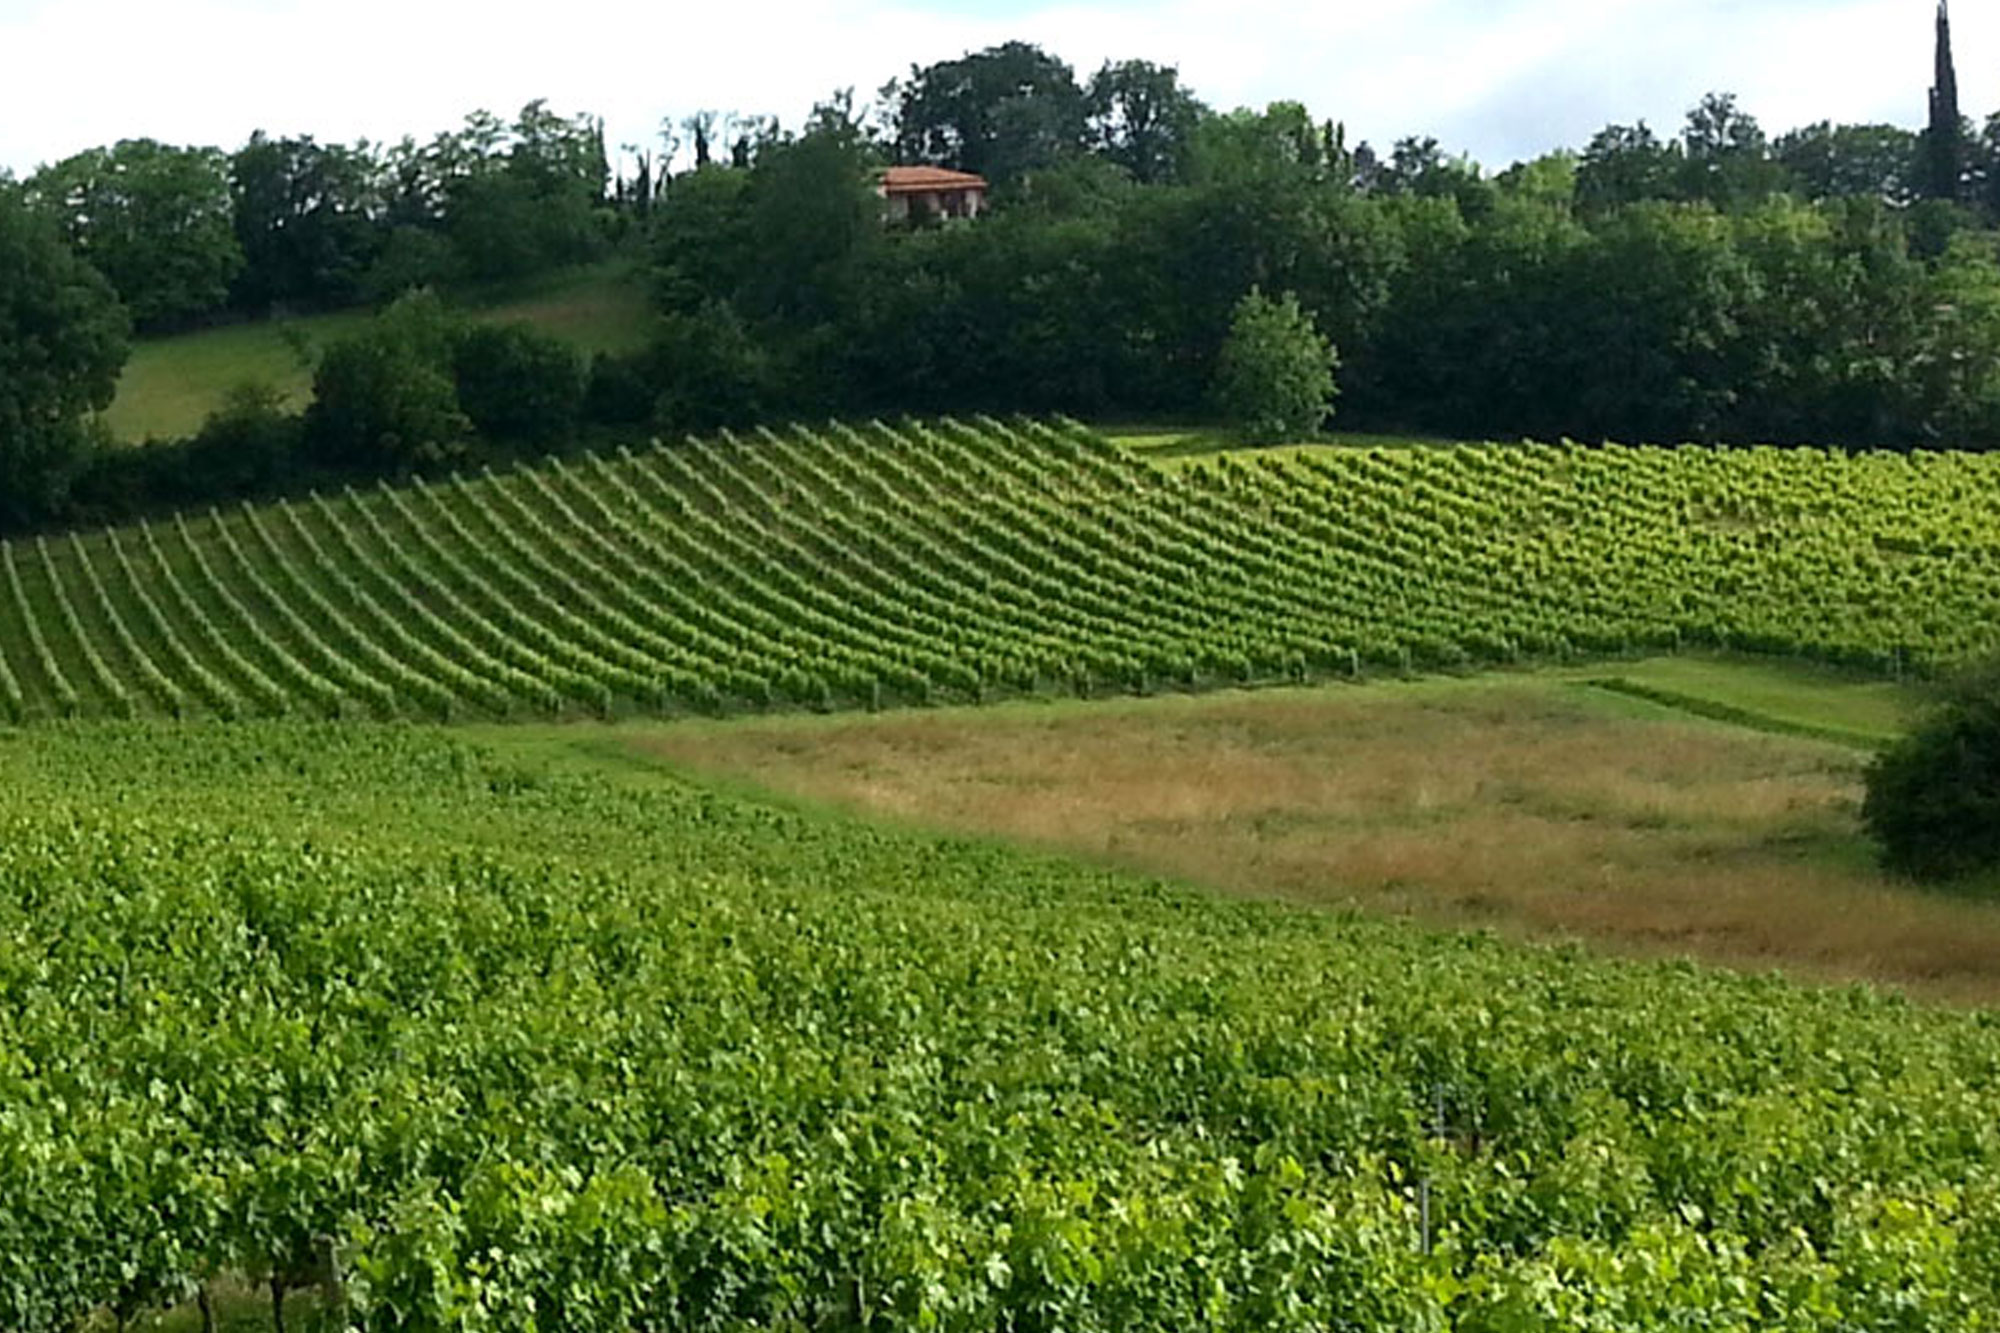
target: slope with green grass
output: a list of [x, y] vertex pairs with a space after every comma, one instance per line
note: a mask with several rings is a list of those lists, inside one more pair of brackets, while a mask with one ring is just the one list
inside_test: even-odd
[[[116, 439], [126, 442], [182, 437], [194, 432], [234, 387], [251, 382], [275, 389], [291, 406], [302, 407], [310, 395], [312, 359], [320, 348], [365, 326], [369, 312], [345, 311], [233, 325], [138, 342], [128, 362], [104, 421]], [[584, 353], [630, 351], [643, 343], [650, 316], [642, 278], [627, 265], [618, 264], [562, 273], [472, 300], [467, 309], [475, 318], [497, 322], [524, 322], [566, 339]]]
[[1902, 683], [1858, 678], [1851, 673], [1815, 670], [1805, 664], [1722, 661], [1691, 656], [1615, 664], [1608, 672], [1592, 669], [1579, 674], [1581, 684], [1699, 716], [1781, 734], [1800, 735], [1865, 748], [1878, 748], [1902, 736], [1921, 702], [1921, 692]]
[[358, 714], [449, 717], [863, 707], [1028, 694], [1135, 692], [1722, 648], [1795, 657], [1881, 673], [1917, 672], [1992, 646], [2000, 632], [2000, 457], [1517, 447], [1360, 451], [1160, 473], [1079, 427], [947, 423], [755, 433], [524, 469], [0, 546], [0, 710], [11, 716]]

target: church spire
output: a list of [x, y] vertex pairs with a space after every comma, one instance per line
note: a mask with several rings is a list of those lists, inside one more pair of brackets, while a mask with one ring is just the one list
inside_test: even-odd
[[1924, 194], [1929, 198], [1956, 199], [1960, 196], [1963, 154], [1962, 129], [1952, 48], [1947, 0], [1939, 0], [1936, 23], [1937, 29], [1934, 81], [1930, 94], [1930, 119], [1924, 142]]

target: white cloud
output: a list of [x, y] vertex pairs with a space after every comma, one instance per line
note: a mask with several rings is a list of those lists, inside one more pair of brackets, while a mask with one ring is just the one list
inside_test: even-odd
[[[695, 6], [575, 0], [556, 6], [524, 0], [176, 0], [0, 0], [0, 163], [22, 171], [91, 145], [137, 136], [234, 146], [257, 127], [330, 139], [428, 137], [478, 106], [509, 113], [531, 98], [605, 116], [612, 143], [650, 137], [661, 118], [704, 108], [777, 113], [794, 124], [818, 97], [850, 85], [864, 98], [906, 68], [1015, 37], [1038, 42], [1087, 72], [1107, 58], [1137, 56], [1175, 65], [1209, 102], [1226, 107], [1292, 97], [1381, 144], [1405, 133], [1430, 134], [1495, 166], [1561, 144], [1579, 145], [1602, 123], [1642, 118], [1669, 130], [1704, 90], [1730, 89], [1773, 130], [1824, 117], [1921, 122], [1930, 70], [1929, 0], [1686, 0], [1673, 7], [1627, 0], [1407, 0], [1400, 4], [1283, 0], [1080, 0], [1019, 7], [1009, 14], [946, 12], [881, 0], [839, 5], [810, 0]], [[2000, 6], [1955, 17], [1964, 107], [1981, 115], [2000, 100]]]

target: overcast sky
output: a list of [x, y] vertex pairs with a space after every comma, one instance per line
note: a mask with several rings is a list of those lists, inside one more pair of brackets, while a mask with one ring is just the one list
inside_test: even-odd
[[[1086, 75], [1108, 58], [1140, 57], [1177, 66], [1197, 95], [1222, 108], [1293, 98], [1381, 146], [1404, 134], [1428, 134], [1496, 169], [1558, 146], [1580, 146], [1602, 124], [1642, 119], [1670, 131], [1705, 90], [1731, 90], [1773, 132], [1823, 118], [1921, 125], [1930, 76], [1933, 0], [1071, 0], [952, 0], [931, 4], [885, 0], [753, 0], [692, 6], [664, 0], [0, 0], [0, 165], [24, 174], [39, 163], [128, 136], [235, 147], [257, 128], [330, 140], [427, 138], [478, 106], [507, 113], [540, 96], [561, 112], [603, 115], [612, 145], [652, 137], [660, 120], [703, 108], [777, 114], [791, 125], [832, 89], [853, 86], [862, 99], [909, 68], [1017, 37], [1043, 45]], [[1962, 3], [1953, 20], [1963, 109], [1979, 119], [2000, 106], [2000, 5]]]

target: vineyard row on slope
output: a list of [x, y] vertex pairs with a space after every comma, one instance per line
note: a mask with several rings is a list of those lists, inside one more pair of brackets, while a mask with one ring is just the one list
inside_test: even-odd
[[0, 545], [0, 720], [149, 715], [434, 717], [858, 707], [1047, 692], [1136, 691], [1696, 647], [1744, 648], [1884, 670], [1920, 670], [1991, 647], [2000, 621], [2000, 458], [1527, 445], [1356, 451], [1159, 473], [1074, 424], [980, 420], [755, 432], [465, 478], [178, 518], [170, 523]]

